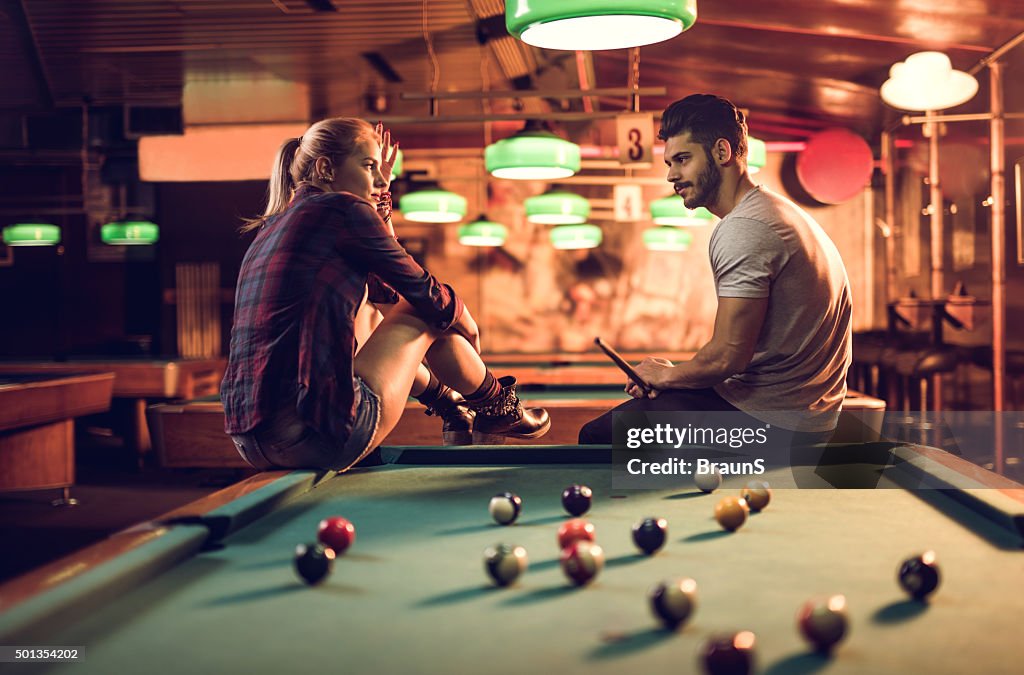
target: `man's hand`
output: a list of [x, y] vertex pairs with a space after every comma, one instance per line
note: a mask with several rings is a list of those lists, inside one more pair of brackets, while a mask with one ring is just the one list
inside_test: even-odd
[[635, 398], [656, 398], [660, 392], [655, 383], [662, 381], [665, 371], [673, 367], [673, 363], [669, 360], [657, 357], [648, 357], [638, 365], [634, 367], [638, 375], [646, 381], [652, 387], [651, 391], [647, 392], [631, 380], [627, 381], [625, 392]]

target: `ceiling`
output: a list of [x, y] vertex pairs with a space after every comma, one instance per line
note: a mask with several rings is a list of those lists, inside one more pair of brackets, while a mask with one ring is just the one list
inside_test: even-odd
[[[332, 114], [404, 119], [403, 139], [434, 143], [479, 144], [483, 136], [513, 122], [432, 124], [430, 100], [405, 97], [426, 92], [538, 89], [621, 88], [630, 84], [630, 50], [580, 53], [535, 49], [509, 37], [503, 30], [503, 0], [0, 0], [0, 69], [6, 78], [0, 112], [20, 115], [63, 106], [182, 105], [186, 124], [306, 120]], [[640, 97], [640, 109], [658, 111], [675, 99], [700, 90], [722, 94], [750, 111], [751, 131], [768, 140], [800, 139], [823, 127], [843, 126], [876, 141], [880, 130], [899, 115], [879, 100], [878, 90], [893, 63], [916, 51], [935, 49], [947, 52], [956, 68], [966, 70], [1024, 30], [1024, 0], [699, 0], [697, 25], [675, 39], [640, 49], [637, 84], [642, 87], [666, 87], [666, 95]], [[439, 100], [434, 111], [436, 117], [496, 115], [544, 110], [609, 113], [628, 107], [626, 96]], [[1022, 46], [1004, 57], [1007, 110], [1024, 111], [1024, 50]], [[980, 94], [954, 112], [980, 112], [988, 110], [987, 73], [980, 72]]]

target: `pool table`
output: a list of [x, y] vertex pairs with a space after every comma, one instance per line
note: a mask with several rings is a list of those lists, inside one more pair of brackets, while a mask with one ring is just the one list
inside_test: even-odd
[[[970, 477], [972, 489], [901, 489], [886, 472], [875, 490], [777, 489], [769, 506], [735, 533], [725, 533], [712, 518], [713, 505], [725, 494], [736, 494], [735, 484], [705, 495], [686, 482], [659, 490], [624, 490], [613, 487], [607, 447], [505, 447], [496, 449], [383, 448], [380, 464], [337, 474], [283, 472], [259, 474], [221, 494], [121, 534], [123, 541], [103, 555], [68, 560], [0, 588], [0, 645], [80, 646], [85, 658], [77, 664], [51, 664], [46, 673], [248, 673], [337, 672], [553, 673], [698, 672], [697, 655], [709, 634], [749, 629], [758, 636], [757, 668], [765, 672], [896, 673], [1017, 673], [1020, 663], [1019, 617], [1024, 615], [1024, 487], [929, 447], [901, 446], [887, 449], [907, 462], [911, 485], [927, 477], [942, 488], [952, 473]], [[605, 569], [588, 587], [572, 587], [560, 571], [555, 534], [567, 517], [560, 504], [561, 489], [573, 482], [587, 483], [596, 493], [589, 517], [607, 557]], [[294, 573], [295, 545], [313, 540], [320, 518], [343, 514], [358, 528], [355, 543], [321, 585], [308, 588]], [[794, 615], [806, 600], [836, 593], [847, 595], [851, 630], [830, 659], [812, 654], [795, 629]], [[647, 590], [661, 579], [689, 576], [698, 582], [699, 605], [689, 624], [676, 633], [661, 628], [648, 609]], [[895, 580], [902, 559], [929, 549], [937, 551], [943, 582], [928, 604], [909, 600]], [[484, 547], [500, 542], [525, 546], [531, 559], [528, 571], [512, 587], [497, 589], [483, 572]], [[668, 544], [652, 558], [640, 555], [630, 541], [630, 525], [644, 516], [662, 516], [670, 522]], [[490, 521], [488, 498], [507, 489], [522, 495], [525, 509], [516, 524], [504, 528]]]
[[5, 372], [0, 368], [0, 491], [60, 489], [63, 496], [53, 504], [72, 504], [76, 501], [70, 497], [70, 487], [74, 482], [74, 443], [73, 422], [76, 417], [106, 411], [110, 408], [114, 376], [109, 373], [64, 373], [30, 374]]
[[[154, 447], [160, 466], [183, 468], [239, 468], [247, 466], [224, 433], [223, 405], [217, 395], [189, 401], [154, 405], [147, 409], [148, 423], [153, 435]], [[551, 430], [545, 436], [523, 443], [543, 445], [576, 443], [580, 429], [584, 424], [628, 399], [621, 385], [534, 385], [520, 386], [519, 395], [527, 407], [542, 406], [548, 410], [552, 420]], [[441, 422], [437, 418], [424, 415], [424, 406], [411, 399], [397, 426], [385, 440], [384, 445], [435, 445], [440, 443]], [[884, 412], [884, 401], [850, 391], [844, 404], [847, 410]]]
[[146, 423], [145, 408], [148, 400], [190, 399], [217, 393], [226, 363], [222, 357], [194, 359], [175, 358], [154, 359], [107, 357], [91, 357], [57, 361], [0, 361], [0, 370], [11, 373], [36, 374], [49, 374], [73, 372], [109, 372], [115, 374], [113, 398], [125, 400], [130, 408], [124, 432], [126, 445], [141, 456], [152, 449], [151, 435]]

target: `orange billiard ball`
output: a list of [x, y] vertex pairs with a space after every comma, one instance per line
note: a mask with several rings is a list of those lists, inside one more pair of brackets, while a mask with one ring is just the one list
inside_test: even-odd
[[725, 529], [729, 531], [735, 531], [744, 524], [747, 519], [749, 511], [749, 507], [747, 503], [743, 498], [732, 496], [722, 498], [715, 507], [714, 516], [717, 522]]

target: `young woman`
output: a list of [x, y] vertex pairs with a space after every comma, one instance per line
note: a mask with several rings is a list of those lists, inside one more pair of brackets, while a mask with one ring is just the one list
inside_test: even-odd
[[[495, 378], [481, 360], [479, 330], [470, 312], [452, 290], [419, 266], [397, 241], [375, 208], [389, 209], [388, 179], [397, 146], [391, 146], [389, 133], [356, 119], [332, 118], [315, 123], [298, 139], [288, 139], [279, 149], [271, 175], [266, 213], [245, 228], [260, 230], [242, 261], [238, 282], [228, 365], [221, 391], [228, 431], [241, 455], [257, 469], [292, 468], [348, 469], [378, 445], [397, 424], [410, 392], [434, 410], [449, 410], [458, 402], [451, 390], [464, 393], [466, 405], [476, 413], [472, 423], [474, 442], [494, 442], [499, 438], [535, 438], [547, 432], [551, 423], [544, 409], [523, 409], [516, 395], [514, 377]], [[368, 336], [357, 325], [368, 301], [368, 281], [386, 294], [396, 294], [398, 301]], [[433, 372], [420, 368], [425, 359]]]

